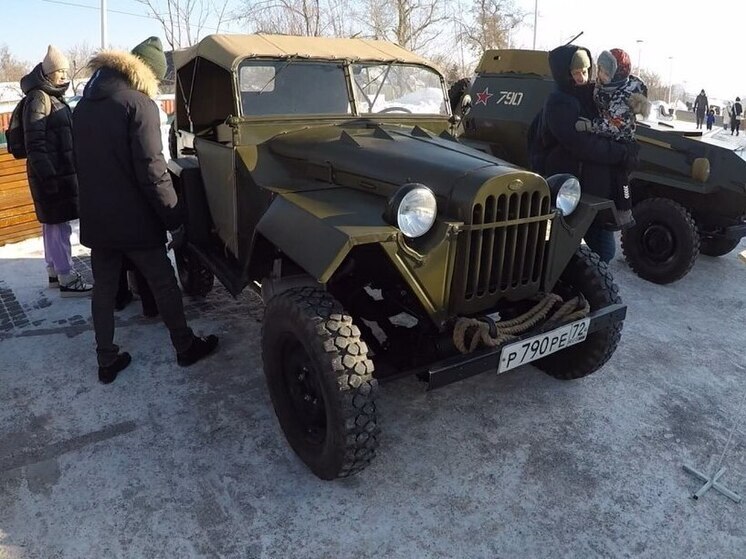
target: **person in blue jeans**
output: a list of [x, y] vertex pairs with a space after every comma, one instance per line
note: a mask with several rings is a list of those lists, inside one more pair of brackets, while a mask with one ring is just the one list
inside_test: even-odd
[[[546, 176], [561, 173], [570, 173], [578, 177], [585, 192], [604, 198], [614, 199], [614, 178], [621, 172], [628, 172], [636, 165], [639, 148], [636, 143], [624, 143], [595, 134], [589, 134], [577, 130], [576, 123], [582, 119], [592, 120], [599, 117], [593, 97], [594, 85], [589, 79], [592, 72], [592, 58], [589, 49], [572, 45], [563, 45], [549, 52], [549, 64], [555, 83], [555, 89], [546, 100], [543, 110], [543, 121], [541, 133], [546, 150], [544, 156], [542, 174]], [[607, 263], [614, 258], [616, 251], [614, 232], [605, 223], [593, 222], [585, 237], [586, 244]]]

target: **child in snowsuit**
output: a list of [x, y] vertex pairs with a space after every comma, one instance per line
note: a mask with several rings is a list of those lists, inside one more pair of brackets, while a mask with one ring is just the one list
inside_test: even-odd
[[710, 109], [708, 112], [706, 119], [706, 127], [708, 131], [712, 130], [712, 127], [714, 123], [715, 119], [715, 117], [714, 110]]
[[[597, 64], [597, 80], [594, 92], [594, 99], [600, 117], [591, 121], [579, 120], [576, 125], [576, 130], [595, 133], [623, 143], [635, 143], [636, 113], [648, 117], [652, 105], [647, 98], [647, 87], [641, 79], [630, 74], [631, 63], [628, 54], [619, 48], [600, 53]], [[629, 186], [629, 173], [632, 169], [620, 169], [613, 179], [616, 194], [615, 201], [617, 209], [622, 215], [622, 219], [634, 223], [631, 219], [631, 202]]]

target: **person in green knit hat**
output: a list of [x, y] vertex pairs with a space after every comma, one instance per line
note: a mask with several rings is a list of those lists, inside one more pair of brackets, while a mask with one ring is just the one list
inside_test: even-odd
[[182, 216], [162, 151], [159, 111], [153, 100], [158, 91], [158, 82], [166, 74], [166, 60], [161, 41], [151, 36], [129, 52], [103, 51], [88, 63], [93, 73], [73, 114], [73, 128], [80, 189], [80, 242], [91, 249], [91, 261], [95, 281], [92, 302], [92, 312], [96, 342], [99, 381], [110, 383], [131, 361], [131, 356], [114, 344], [114, 308], [123, 260], [127, 258], [140, 270], [152, 291], [160, 314], [169, 331], [179, 366], [189, 366], [213, 352], [219, 343], [216, 336], [197, 337], [187, 325], [180, 291], [166, 249], [167, 231], [178, 231], [182, 224]]

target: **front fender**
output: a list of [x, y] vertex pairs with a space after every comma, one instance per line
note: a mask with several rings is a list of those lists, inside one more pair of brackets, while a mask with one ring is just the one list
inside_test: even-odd
[[278, 192], [257, 226], [257, 232], [285, 254], [317, 281], [326, 284], [348, 255], [356, 246], [378, 243], [393, 265], [436, 324], [444, 319], [454, 262], [456, 238], [461, 223], [439, 220], [430, 232], [421, 239], [414, 248], [408, 244], [399, 230], [382, 220], [386, 201], [383, 197], [351, 189], [333, 189], [299, 192]]
[[584, 193], [575, 211], [570, 215], [566, 217], [558, 215], [553, 221], [547, 259], [547, 267], [543, 287], [546, 292], [550, 292], [580, 245], [582, 240], [592, 223], [600, 213], [607, 212], [616, 218], [614, 201]]
[[383, 243], [395, 240], [398, 230], [382, 220], [384, 201], [381, 197], [352, 190], [335, 188], [322, 190], [301, 192], [278, 192], [257, 225], [257, 231], [318, 281], [326, 283], [354, 246], [372, 243]]

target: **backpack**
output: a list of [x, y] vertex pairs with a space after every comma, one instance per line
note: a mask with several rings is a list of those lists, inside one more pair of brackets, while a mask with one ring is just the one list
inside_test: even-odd
[[535, 116], [529, 126], [527, 133], [527, 146], [529, 165], [530, 169], [538, 174], [545, 175], [545, 170], [546, 158], [549, 152], [558, 142], [546, 128], [544, 117], [544, 111], [542, 107]]
[[[11, 115], [8, 129], [5, 130], [5, 134], [7, 143], [7, 151], [16, 159], [25, 159], [27, 155], [25, 143], [25, 135], [23, 117], [28, 96], [24, 96], [16, 106]], [[42, 92], [46, 113], [51, 111], [51, 101], [48, 95]]]

